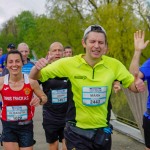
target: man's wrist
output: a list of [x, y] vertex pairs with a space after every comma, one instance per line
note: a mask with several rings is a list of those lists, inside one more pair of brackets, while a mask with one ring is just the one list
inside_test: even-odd
[[135, 82], [134, 85], [137, 93], [138, 91], [139, 93], [138, 87], [137, 89]]
[[41, 69], [39, 67], [35, 65], [36, 72], [39, 72]]
[[142, 51], [142, 49], [135, 49], [136, 54], [137, 53], [141, 53]]
[[41, 99], [43, 98], [39, 98], [40, 100], [39, 104], [42, 105], [43, 100]]

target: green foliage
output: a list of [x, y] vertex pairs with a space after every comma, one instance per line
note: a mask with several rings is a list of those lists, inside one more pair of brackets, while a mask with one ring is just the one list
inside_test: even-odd
[[8, 44], [11, 43], [12, 43], [16, 44], [17, 42], [17, 33], [16, 24], [14, 19], [10, 19], [7, 23], [4, 24], [4, 29], [1, 31], [0, 36], [0, 44], [1, 44], [0, 46], [3, 48], [4, 52], [2, 53], [6, 53], [7, 51], [6, 49]]
[[73, 11], [70, 7], [67, 7], [65, 11], [63, 10], [56, 10], [55, 8], [54, 15], [56, 21], [57, 19], [58, 29], [57, 27], [58, 34], [54, 34], [58, 37], [57, 38], [59, 37], [60, 41], [62, 42], [64, 46], [66, 45], [70, 45], [75, 50], [74, 53], [75, 54], [81, 53], [83, 49], [81, 43], [81, 42], [83, 31], [81, 33], [82, 27], [83, 22], [84, 24], [84, 20], [81, 20], [77, 13]]
[[35, 18], [34, 14], [30, 13], [32, 12], [26, 11], [24, 11], [20, 14], [19, 14], [15, 21], [16, 21], [18, 34], [18, 40], [19, 38], [18, 42], [20, 42], [24, 41], [24, 37], [28, 35], [28, 30], [29, 30], [35, 27], [36, 23], [35, 25], [35, 21], [34, 17]]
[[[134, 49], [133, 40], [133, 34], [137, 29], [141, 28], [146, 30], [146, 37], [150, 35], [147, 28], [145, 22], [134, 13], [134, 9], [133, 5], [134, 1], [116, 1], [108, 2], [102, 1], [99, 3], [96, 1], [86, 1], [82, 0], [72, 1], [68, 0], [66, 1], [62, 0], [58, 3], [59, 2], [55, 0], [51, 1], [47, 0], [47, 10], [49, 15], [45, 16], [46, 15], [37, 16], [33, 13], [28, 11], [24, 11], [14, 18], [8, 22], [2, 31], [0, 36], [1, 42], [1, 47], [6, 47], [9, 41], [17, 44], [21, 42], [26, 42], [29, 46], [31, 50], [35, 50], [39, 58], [46, 55], [50, 44], [55, 41], [60, 41], [64, 46], [69, 45], [74, 49], [74, 54], [83, 53], [83, 49], [81, 41], [83, 34], [85, 28], [91, 24], [99, 24], [103, 26], [106, 30], [108, 38], [109, 48], [108, 55], [116, 58], [121, 61], [128, 67], [130, 63]], [[141, 63], [145, 60], [150, 52], [146, 50], [145, 51], [142, 56]], [[82, 4], [82, 8], [81, 5], [78, 4]]]
[[99, 22], [105, 29], [107, 33], [109, 46], [109, 50], [108, 55], [112, 57], [116, 58], [119, 60], [128, 67], [130, 63], [130, 61], [132, 57], [131, 52], [132, 54], [134, 50], [133, 39], [133, 34], [136, 30], [136, 27], [139, 22], [139, 19], [134, 15], [133, 10], [132, 8], [126, 7], [126, 5], [122, 3], [123, 4], [118, 5], [117, 3], [111, 3], [109, 4], [100, 6], [94, 14], [96, 19], [97, 18], [98, 18]]

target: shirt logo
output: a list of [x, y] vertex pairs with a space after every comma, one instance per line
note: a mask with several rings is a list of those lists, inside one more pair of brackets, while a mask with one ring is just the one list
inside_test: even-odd
[[24, 92], [27, 96], [28, 95], [30, 94], [31, 90], [32, 89], [26, 88], [25, 87]]
[[5, 91], [9, 89], [7, 86], [6, 88], [4, 88]]
[[86, 76], [74, 76], [75, 79], [83, 79], [83, 80], [87, 78]]

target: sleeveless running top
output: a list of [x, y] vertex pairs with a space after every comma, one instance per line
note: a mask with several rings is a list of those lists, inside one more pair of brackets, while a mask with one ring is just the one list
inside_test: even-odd
[[35, 108], [32, 106], [30, 106], [30, 102], [33, 96], [33, 90], [30, 85], [29, 81], [28, 76], [27, 74], [24, 74], [24, 85], [22, 89], [18, 91], [15, 91], [11, 89], [8, 83], [9, 75], [8, 73], [4, 78], [4, 84], [2, 89], [0, 92], [2, 96], [2, 107], [1, 116], [2, 120], [7, 121], [17, 121], [32, 120], [33, 116], [34, 116], [34, 112]]

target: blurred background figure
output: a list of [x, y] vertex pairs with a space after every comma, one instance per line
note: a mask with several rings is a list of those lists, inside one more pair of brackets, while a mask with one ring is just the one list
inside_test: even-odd
[[[3, 50], [0, 46], [0, 59], [3, 53]], [[2, 70], [0, 70], [0, 77], [2, 73]]]
[[73, 56], [73, 52], [71, 47], [70, 46], [66, 46], [65, 48], [64, 46], [64, 57], [72, 57]]
[[30, 56], [30, 51], [29, 46], [25, 43], [21, 43], [19, 44], [18, 45], [18, 49], [17, 47], [18, 51], [22, 52], [21, 53], [23, 58], [24, 64], [22, 68], [22, 73], [24, 73], [29, 74], [31, 69], [34, 65], [34, 64], [31, 60], [30, 62], [29, 54]]
[[[34, 65], [34, 63], [30, 61], [29, 57], [30, 51], [29, 46], [25, 43], [21, 43], [19, 44], [18, 45], [17, 49], [22, 55], [23, 59], [23, 63], [24, 63], [22, 67], [22, 73], [25, 74], [29, 74], [31, 69]], [[8, 69], [6, 68], [4, 68], [2, 72], [2, 76], [3, 76], [9, 73]]]
[[3, 53], [3, 50], [0, 46], [0, 57], [1, 57]]
[[[0, 57], [0, 72], [2, 72], [5, 67], [5, 63], [7, 55], [7, 54], [8, 53], [4, 54]], [[16, 48], [14, 44], [13, 43], [9, 43], [11, 44], [8, 44], [7, 48], [7, 52], [12, 51], [10, 50], [15, 50]]]

